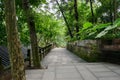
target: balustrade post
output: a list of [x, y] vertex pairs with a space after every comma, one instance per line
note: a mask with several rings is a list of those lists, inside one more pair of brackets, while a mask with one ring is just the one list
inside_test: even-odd
[[27, 51], [27, 56], [29, 63], [29, 65], [27, 66], [31, 67], [31, 50], [29, 48]]

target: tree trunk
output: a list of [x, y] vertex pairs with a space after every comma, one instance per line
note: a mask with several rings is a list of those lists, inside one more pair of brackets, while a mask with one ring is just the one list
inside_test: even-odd
[[86, 5], [89, 1], [90, 0], [86, 0]]
[[117, 1], [115, 0], [113, 0], [114, 8], [114, 22], [116, 20], [117, 16]]
[[27, 22], [29, 29], [30, 33], [30, 37], [32, 50], [33, 63], [34, 67], [39, 68], [41, 67], [40, 62], [40, 58], [39, 52], [38, 48], [39, 50], [38, 46], [36, 33], [35, 26], [34, 17], [32, 13], [32, 9], [30, 9], [30, 7], [29, 0], [22, 0], [24, 13], [26, 17]]
[[112, 12], [113, 8], [112, 4], [113, 6], [112, 1], [112, 0], [110, 2], [110, 21], [112, 26], [113, 24], [113, 17]]
[[70, 37], [73, 38], [73, 36], [69, 25], [67, 20], [66, 19], [66, 18], [62, 9], [57, 0], [56, 1], [56, 2], [61, 12], [65, 22], [69, 32]]
[[92, 23], [96, 22], [95, 21], [93, 9], [93, 5], [92, 0], [90, 0], [90, 5], [92, 17]]
[[77, 7], [77, 0], [74, 0], [74, 9], [75, 15], [74, 13], [75, 17], [75, 21], [76, 33], [76, 37], [78, 40], [78, 35], [79, 37], [78, 32], [79, 32], [78, 19], [79, 19]]
[[7, 33], [8, 47], [10, 57], [11, 67], [12, 78], [14, 78], [11, 80], [26, 80], [25, 75], [24, 60], [23, 55], [21, 51], [20, 40], [19, 40], [17, 28], [16, 23], [16, 13], [15, 4], [15, 0], [6, 0], [4, 1], [5, 3], [5, 13], [6, 27]]

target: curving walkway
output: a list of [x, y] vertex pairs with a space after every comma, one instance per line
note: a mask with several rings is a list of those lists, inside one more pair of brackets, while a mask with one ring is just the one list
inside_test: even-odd
[[118, 65], [111, 64], [107, 63], [88, 63], [83, 60], [70, 52], [64, 48], [56, 48], [52, 50], [51, 51], [51, 52], [46, 56], [42, 62], [43, 67], [44, 66], [48, 66], [48, 69], [40, 70], [26, 70], [26, 76], [27, 80], [120, 80], [120, 66]]

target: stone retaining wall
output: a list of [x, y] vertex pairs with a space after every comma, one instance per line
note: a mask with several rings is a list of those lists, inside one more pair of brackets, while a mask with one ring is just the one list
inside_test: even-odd
[[95, 61], [99, 61], [100, 50], [99, 47], [99, 41], [95, 40], [83, 40], [81, 41], [69, 42], [67, 45], [67, 49], [79, 56], [85, 60], [91, 62]]
[[106, 62], [111, 62], [120, 64], [120, 39], [117, 39], [113, 40], [84, 40], [80, 41], [70, 42], [67, 44], [67, 49], [79, 56], [85, 60], [89, 62], [101, 61], [103, 62], [108, 61]]

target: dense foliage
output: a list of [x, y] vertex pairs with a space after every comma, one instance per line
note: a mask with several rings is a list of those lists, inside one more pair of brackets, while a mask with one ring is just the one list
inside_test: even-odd
[[79, 0], [77, 3], [78, 8], [78, 12], [79, 16], [78, 14], [79, 19], [78, 22], [79, 32], [77, 33], [75, 31], [75, 25], [76, 21], [74, 17], [75, 13], [73, 6], [74, 8], [74, 0], [71, 0], [67, 2], [63, 1], [62, 0], [61, 6], [62, 6], [67, 19], [71, 29], [72, 33], [74, 36], [74, 38], [68, 40], [76, 40], [75, 34], [79, 34], [78, 35], [80, 40], [83, 39], [109, 39], [120, 38], [119, 27], [120, 27], [119, 22], [120, 22], [119, 15], [120, 17], [119, 7], [120, 1], [118, 0]]
[[0, 45], [6, 45], [6, 40], [7, 42], [6, 37], [7, 39], [6, 34], [5, 24], [4, 19], [5, 21], [4, 17], [5, 17], [4, 13], [3, 9], [4, 11], [4, 6], [3, 8], [4, 5], [2, 0], [0, 0]]
[[[50, 12], [46, 13], [47, 9], [49, 9], [48, 3], [43, 0], [42, 1], [36, 0], [36, 2], [33, 2], [33, 0], [30, 0], [30, 4], [32, 9], [32, 13], [34, 14], [35, 24], [36, 28], [36, 32], [38, 39], [39, 46], [42, 47], [47, 45], [51, 43], [56, 45], [57, 46], [65, 46], [66, 42], [65, 41], [65, 29], [64, 24], [62, 19], [58, 19]], [[17, 16], [17, 20], [19, 35], [21, 42], [23, 45], [24, 46], [29, 46], [30, 44], [30, 40], [29, 33], [30, 35], [29, 31], [27, 23], [26, 24], [24, 13], [22, 9], [22, 2], [19, 0], [17, 2], [16, 0], [17, 12], [16, 10]], [[0, 36], [0, 45], [6, 45], [7, 43], [6, 37], [6, 33], [4, 21], [5, 20], [4, 15], [4, 10], [3, 12], [4, 6], [2, 1], [0, 1], [0, 14], [1, 12], [0, 20], [1, 18], [0, 23], [0, 27], [1, 25], [0, 30], [1, 30], [0, 33], [1, 33]], [[44, 11], [40, 8], [43, 6], [41, 5], [47, 5], [44, 7]], [[39, 7], [40, 5], [41, 7]]]
[[117, 19], [115, 22], [114, 21], [112, 26], [110, 23], [99, 24], [101, 23], [93, 25], [92, 23], [88, 22], [86, 22], [83, 26], [83, 27], [79, 33], [81, 37], [81, 39], [109, 39], [120, 38], [120, 31], [119, 33], [120, 25], [120, 19]]
[[64, 46], [65, 42], [65, 40], [63, 39], [65, 39], [64, 35], [65, 31], [64, 23], [63, 25], [62, 20], [58, 20], [54, 18], [56, 17], [52, 17], [49, 13], [48, 16], [45, 12], [44, 14], [42, 13], [36, 13], [35, 20], [36, 18], [36, 28], [37, 32], [38, 42], [40, 46], [44, 46], [51, 43], [52, 42], [54, 44], [56, 44], [56, 46]]
[[[76, 13], [74, 9], [75, 5], [75, 0], [51, 0], [47, 1], [43, 0], [39, 0], [33, 1], [34, 0], [29, 0], [30, 2], [31, 10], [34, 15], [37, 34], [39, 46], [44, 46], [50, 43], [56, 44], [58, 46], [63, 46], [66, 42], [67, 41], [72, 40], [76, 40], [76, 33], [80, 40], [81, 39], [108, 39], [119, 38], [120, 36], [119, 28], [120, 24], [120, 19], [117, 19], [120, 17], [120, 13], [119, 9], [120, 1], [118, 0], [77, 0], [77, 4], [78, 20], [77, 22], [76, 19], [75, 15]], [[28, 26], [25, 20], [25, 16], [23, 15], [24, 13], [22, 9], [22, 3], [20, 0], [16, 0], [17, 16], [17, 20], [19, 32], [20, 40], [21, 38], [21, 43], [26, 46], [30, 45], [29, 30], [27, 26]], [[0, 0], [0, 45], [6, 45], [7, 43], [6, 36], [4, 12], [4, 5], [3, 0]], [[76, 23], [79, 30], [79, 32], [76, 32]], [[73, 38], [70, 37], [70, 33], [69, 32], [71, 31], [71, 36], [72, 34]], [[59, 5], [55, 2], [58, 1], [59, 3]], [[68, 30], [69, 27], [71, 29], [68, 32], [69, 28]], [[64, 26], [66, 26], [66, 22], [67, 22], [67, 27]], [[64, 20], [65, 17], [66, 21], [64, 21]], [[61, 12], [63, 13], [63, 15], [61, 14]], [[92, 6], [90, 5], [91, 3], [92, 5]], [[91, 11], [92, 9], [93, 11], [93, 12]], [[63, 19], [63, 17], [64, 14], [64, 17]]]

